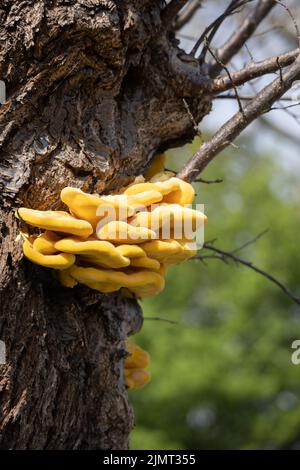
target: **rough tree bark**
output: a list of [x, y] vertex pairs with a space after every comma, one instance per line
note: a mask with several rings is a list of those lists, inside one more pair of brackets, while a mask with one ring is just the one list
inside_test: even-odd
[[76, 186], [86, 191], [103, 193], [114, 190], [143, 172], [156, 152], [193, 137], [193, 125], [183, 101], [185, 97], [197, 122], [211, 110], [211, 96], [205, 88], [207, 78], [196, 61], [178, 48], [176, 41], [166, 34], [161, 18], [162, 0], [3, 0], [0, 6], [0, 77], [7, 85], [7, 101], [0, 109], [1, 258], [0, 265], [0, 339], [6, 342], [8, 364], [0, 366], [0, 449], [124, 449], [128, 447], [128, 437], [133, 424], [133, 418], [122, 376], [125, 339], [142, 326], [142, 312], [137, 302], [123, 298], [120, 294], [102, 295], [79, 286], [72, 290], [61, 287], [47, 270], [32, 265], [23, 259], [20, 243], [16, 238], [20, 228], [13, 211], [20, 206], [42, 209], [59, 209], [59, 191], [66, 185]]

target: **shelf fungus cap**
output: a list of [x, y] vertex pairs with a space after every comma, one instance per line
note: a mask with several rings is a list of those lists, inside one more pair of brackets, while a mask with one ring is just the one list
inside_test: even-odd
[[97, 230], [97, 237], [102, 240], [108, 240], [118, 244], [137, 244], [142, 243], [148, 240], [157, 238], [156, 234], [154, 231], [142, 226], [138, 227], [122, 221], [112, 221]]
[[147, 256], [143, 257], [141, 257], [132, 259], [130, 264], [132, 267], [136, 267], [153, 270], [159, 270], [160, 268], [160, 262]]
[[100, 285], [106, 284], [115, 286], [114, 290], [118, 290], [122, 287], [127, 287], [127, 288], [141, 297], [151, 295], [155, 295], [161, 291], [164, 287], [164, 279], [162, 275], [158, 273], [150, 271], [142, 270], [135, 272], [113, 271], [115, 270], [102, 269], [90, 267], [84, 267], [73, 265], [70, 270], [71, 276], [79, 282], [92, 288], [103, 292]]
[[59, 250], [55, 248], [55, 243], [59, 241], [61, 237], [54, 232], [48, 230], [43, 233], [35, 238], [32, 245], [33, 245], [33, 249], [43, 254], [47, 255], [51, 255], [56, 253], [61, 250]]
[[137, 227], [144, 227], [152, 230], [156, 232], [163, 227], [164, 230], [160, 237], [167, 239], [171, 238], [172, 231], [179, 234], [174, 238], [182, 238], [186, 232], [188, 234], [197, 230], [206, 223], [207, 217], [202, 212], [192, 209], [184, 207], [178, 204], [162, 204], [150, 211], [142, 211], [135, 215], [131, 220], [131, 224]]
[[146, 252], [149, 257], [163, 262], [167, 258], [171, 257], [178, 254], [182, 252], [182, 248], [180, 244], [175, 240], [154, 240], [144, 243], [142, 246], [143, 250]]
[[78, 188], [66, 187], [61, 192], [61, 199], [68, 207], [73, 214], [78, 217], [91, 223], [94, 228], [96, 227], [97, 223], [103, 219], [108, 214], [115, 218], [124, 219], [134, 214], [134, 209], [128, 205], [128, 202], [126, 198], [118, 196], [100, 196], [97, 194], [88, 194]]
[[145, 257], [146, 253], [141, 246], [132, 244], [121, 244], [116, 247], [117, 252], [121, 254], [121, 255], [130, 259], [133, 258]]
[[129, 391], [130, 390], [139, 389], [146, 385], [151, 379], [151, 375], [150, 372], [145, 369], [141, 368], [138, 368], [134, 369], [126, 369], [124, 370], [125, 380], [126, 385]]
[[178, 241], [181, 247], [181, 251], [178, 253], [166, 258], [164, 262], [166, 266], [177, 264], [191, 258], [197, 254], [197, 247], [196, 242], [194, 242]]
[[112, 243], [92, 238], [84, 240], [77, 237], [66, 237], [57, 242], [54, 246], [57, 250], [78, 255], [82, 255], [82, 259], [93, 264], [101, 265], [112, 268], [120, 268], [128, 266], [130, 263], [130, 259], [122, 255]]
[[161, 197], [158, 201], [153, 201], [152, 205], [153, 204], [162, 200], [163, 196], [167, 195], [171, 193], [175, 192], [180, 189], [180, 185], [177, 178], [171, 178], [165, 181], [153, 183], [150, 182], [142, 183], [130, 186], [124, 191], [124, 194], [129, 196], [132, 195], [137, 195], [146, 193], [152, 191], [161, 193]]
[[170, 193], [164, 197], [164, 202], [171, 203], [179, 204], [183, 206], [186, 205], [192, 204], [194, 200], [195, 196], [195, 191], [192, 185], [179, 178], [175, 177], [171, 179], [177, 181], [179, 188], [175, 191]]
[[62, 253], [51, 255], [45, 255], [33, 249], [32, 245], [29, 240], [25, 240], [23, 244], [23, 253], [28, 259], [34, 263], [42, 266], [59, 270], [68, 268], [72, 266], [75, 262], [75, 258], [74, 254]]
[[47, 230], [72, 234], [84, 237], [87, 237], [93, 233], [93, 229], [90, 223], [85, 220], [78, 219], [66, 212], [62, 211], [42, 211], [24, 208], [20, 208], [17, 212], [19, 218], [28, 224], [37, 227]]
[[149, 354], [134, 342], [128, 341], [126, 344], [126, 348], [129, 355], [125, 360], [124, 363], [124, 367], [127, 369], [141, 368], [145, 368], [149, 365], [150, 359]]

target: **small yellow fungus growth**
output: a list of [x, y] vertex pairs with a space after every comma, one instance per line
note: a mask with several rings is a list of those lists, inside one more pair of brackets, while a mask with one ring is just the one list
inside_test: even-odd
[[145, 369], [149, 364], [149, 354], [141, 348], [136, 344], [132, 342], [127, 342], [126, 346], [129, 356], [125, 359], [124, 364], [124, 372], [126, 387], [130, 390], [138, 389], [141, 388], [148, 383], [151, 379], [151, 374]]
[[[23, 249], [25, 256], [36, 264], [58, 270], [57, 276], [63, 286], [72, 288], [79, 284], [83, 284], [94, 290], [106, 293], [120, 291], [141, 298], [158, 294], [165, 286], [165, 275], [169, 267], [194, 256], [197, 249], [194, 239], [194, 233], [207, 222], [206, 216], [202, 213], [186, 206], [193, 202], [195, 194], [192, 185], [176, 177], [174, 173], [163, 169], [164, 156], [157, 156], [147, 174], [146, 179], [142, 176], [136, 178], [132, 184], [121, 189], [119, 193], [105, 196], [94, 194], [88, 194], [77, 188], [67, 187], [61, 191], [61, 201], [67, 205], [69, 212], [59, 211], [43, 211], [21, 208], [17, 212], [17, 217], [31, 226], [44, 230], [43, 233], [30, 232], [21, 236], [24, 240]], [[137, 363], [135, 368], [128, 375], [128, 384], [147, 382], [148, 373]], [[132, 349], [133, 361], [135, 356]]]
[[125, 368], [131, 369], [138, 368], [144, 368], [148, 367], [150, 360], [149, 354], [139, 346], [136, 343], [128, 341], [126, 345], [126, 348], [129, 355], [125, 360], [124, 364]]
[[124, 373], [125, 377], [125, 382], [128, 389], [129, 390], [139, 389], [146, 385], [151, 379], [151, 375], [150, 374], [147, 370], [143, 369], [125, 369]]
[[87, 237], [93, 233], [93, 229], [90, 223], [85, 220], [77, 219], [67, 212], [61, 211], [42, 211], [24, 208], [20, 208], [17, 212], [19, 218], [28, 224], [37, 227], [47, 230], [72, 234], [84, 237]]
[[25, 256], [31, 261], [36, 264], [46, 267], [60, 270], [62, 269], [66, 269], [73, 265], [75, 261], [75, 256], [72, 254], [61, 253], [53, 255], [45, 255], [33, 249], [33, 247], [29, 240], [25, 240], [23, 244], [23, 251]]
[[66, 287], [71, 288], [75, 287], [78, 283], [70, 274], [70, 273], [69, 269], [66, 269], [58, 271], [58, 278], [61, 284]]
[[164, 154], [157, 154], [152, 160], [150, 166], [146, 172], [145, 176], [148, 180], [152, 178], [156, 174], [164, 171], [164, 167], [166, 158], [166, 155]]

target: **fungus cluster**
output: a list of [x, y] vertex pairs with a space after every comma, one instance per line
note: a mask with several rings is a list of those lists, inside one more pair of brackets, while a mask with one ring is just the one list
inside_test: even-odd
[[[69, 211], [42, 211], [25, 208], [18, 209], [17, 216], [24, 222], [33, 227], [40, 229], [39, 233], [23, 234], [24, 241], [23, 246], [24, 255], [31, 261], [42, 266], [54, 269], [60, 282], [71, 289], [79, 283], [104, 293], [114, 292], [124, 288], [140, 298], [158, 294], [165, 286], [164, 276], [169, 266], [179, 263], [195, 255], [196, 247], [194, 240], [194, 232], [207, 220], [204, 214], [187, 206], [193, 202], [195, 194], [192, 185], [175, 177], [172, 172], [162, 171], [153, 175], [151, 167], [146, 178], [141, 176], [118, 193], [107, 196], [88, 194], [77, 188], [69, 187], [64, 188], [61, 193], [61, 200], [67, 207]], [[153, 167], [161, 169], [156, 161]]]
[[130, 390], [141, 388], [149, 382], [151, 378], [150, 373], [146, 369], [149, 364], [149, 354], [136, 344], [132, 342], [127, 342], [127, 348], [128, 356], [124, 362], [124, 373], [126, 386]]

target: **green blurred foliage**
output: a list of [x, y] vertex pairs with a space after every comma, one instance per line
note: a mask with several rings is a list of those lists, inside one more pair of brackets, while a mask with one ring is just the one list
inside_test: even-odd
[[[134, 339], [151, 354], [152, 381], [144, 389], [129, 394], [135, 410], [136, 426], [132, 434], [131, 449], [161, 449], [300, 448], [300, 367], [291, 363], [291, 343], [300, 337], [300, 309], [274, 285], [264, 278], [245, 267], [209, 259], [206, 264], [191, 260], [169, 270], [165, 291], [159, 296], [142, 301], [145, 318], [143, 330]], [[251, 145], [245, 142], [239, 150], [229, 150], [215, 160], [202, 175], [206, 178], [224, 177], [223, 184], [206, 185], [197, 183], [197, 202], [204, 203], [209, 222], [205, 234], [206, 241], [217, 238], [216, 245], [228, 251], [236, 248], [265, 229], [270, 229], [259, 241], [239, 252], [239, 256], [248, 259], [280, 279], [300, 296], [300, 253], [297, 240], [300, 223], [300, 204], [298, 176], [283, 170], [276, 155], [263, 155], [248, 151]], [[179, 169], [200, 143], [196, 142], [182, 149], [169, 152], [167, 168]], [[178, 322], [174, 325], [150, 318], [157, 317]]]

